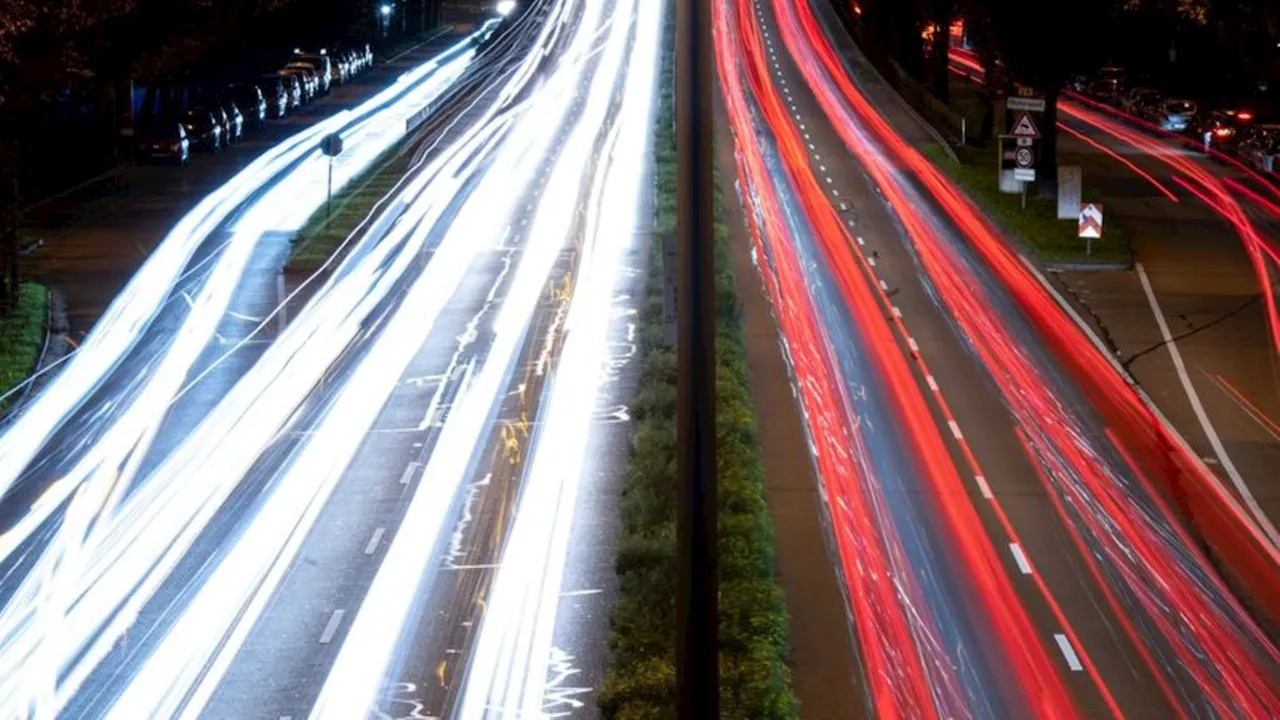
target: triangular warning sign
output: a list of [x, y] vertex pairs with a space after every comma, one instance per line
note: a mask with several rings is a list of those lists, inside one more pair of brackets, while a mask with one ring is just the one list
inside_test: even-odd
[[1011, 132], [1012, 136], [1019, 137], [1039, 138], [1040, 134], [1029, 114], [1024, 111], [1018, 114]]

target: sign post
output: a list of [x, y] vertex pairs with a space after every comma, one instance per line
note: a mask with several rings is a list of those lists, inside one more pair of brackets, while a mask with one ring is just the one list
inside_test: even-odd
[[1057, 217], [1061, 220], [1069, 220], [1078, 218], [1082, 204], [1082, 168], [1078, 166], [1060, 166], [1058, 168], [1058, 204]]
[[343, 151], [343, 140], [340, 134], [335, 132], [324, 137], [321, 142], [320, 148], [324, 155], [328, 156], [328, 177], [326, 207], [326, 221], [330, 218], [331, 210], [333, 165], [333, 159]]
[[1098, 239], [1102, 238], [1103, 218], [1103, 206], [1099, 203], [1088, 203], [1081, 206], [1078, 223], [1078, 236], [1086, 239], [1086, 256], [1091, 255], [1092, 239]]

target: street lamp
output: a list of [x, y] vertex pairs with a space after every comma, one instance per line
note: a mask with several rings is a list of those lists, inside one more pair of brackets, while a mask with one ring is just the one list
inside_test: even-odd
[[389, 18], [394, 9], [391, 4], [384, 4], [380, 6], [379, 10], [381, 14], [384, 18]]
[[384, 41], [388, 38], [390, 19], [395, 7], [390, 3], [383, 3], [378, 7], [379, 23], [381, 31], [381, 36]]
[[504, 17], [509, 15], [514, 10], [516, 6], [515, 0], [502, 0], [496, 4], [496, 11], [499, 15]]

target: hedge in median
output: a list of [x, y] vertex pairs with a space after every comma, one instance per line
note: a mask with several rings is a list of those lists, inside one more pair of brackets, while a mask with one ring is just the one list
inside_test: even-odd
[[[717, 465], [719, 516], [719, 631], [722, 717], [758, 720], [799, 717], [787, 665], [787, 618], [782, 591], [775, 577], [772, 528], [765, 500], [763, 471], [755, 433], [755, 412], [750, 396], [737, 294], [725, 246], [727, 234], [718, 187], [716, 203], [717, 280]], [[612, 616], [611, 661], [601, 695], [601, 710], [606, 717], [629, 720], [675, 716], [675, 493], [677, 488], [675, 410], [676, 367], [674, 350], [665, 344], [662, 331], [659, 242], [651, 249], [645, 306], [641, 318], [642, 370], [633, 410], [635, 426], [621, 507], [622, 527], [616, 562], [621, 594]], [[672, 26], [668, 21], [655, 145], [656, 199], [655, 238], [674, 232], [676, 152], [672, 124]]]

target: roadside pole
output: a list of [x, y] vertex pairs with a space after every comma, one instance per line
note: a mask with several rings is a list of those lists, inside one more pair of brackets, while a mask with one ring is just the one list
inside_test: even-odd
[[717, 534], [715, 416], [714, 240], [711, 100], [714, 87], [711, 60], [712, 45], [710, 0], [677, 0], [675, 93], [677, 164], [677, 416], [679, 488], [677, 506], [677, 546], [678, 564], [676, 673], [678, 717], [684, 720], [714, 720], [718, 718], [717, 579]]

